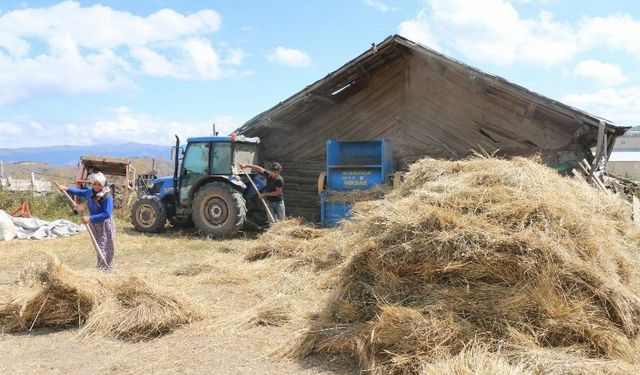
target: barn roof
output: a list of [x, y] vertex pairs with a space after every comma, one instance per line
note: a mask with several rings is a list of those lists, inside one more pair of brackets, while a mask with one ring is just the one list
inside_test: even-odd
[[374, 45], [366, 51], [340, 68], [305, 88], [301, 91], [251, 119], [236, 131], [241, 134], [250, 134], [253, 129], [271, 124], [294, 122], [323, 102], [335, 102], [351, 87], [357, 85], [360, 81], [391, 61], [402, 57], [409, 53], [421, 54], [442, 64], [444, 68], [453, 66], [468, 71], [469, 77], [477, 86], [484, 89], [494, 88], [499, 95], [526, 101], [537, 107], [556, 112], [577, 122], [598, 127], [601, 121], [605, 123], [607, 131], [615, 136], [622, 135], [629, 127], [619, 126], [610, 121], [591, 114], [529, 90], [498, 76], [487, 73], [398, 35], [391, 35], [378, 45]]

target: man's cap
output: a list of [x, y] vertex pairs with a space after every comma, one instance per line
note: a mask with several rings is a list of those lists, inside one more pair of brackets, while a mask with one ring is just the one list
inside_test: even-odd
[[273, 162], [270, 166], [270, 170], [279, 172], [283, 169], [282, 168], [281, 164], [277, 162]]

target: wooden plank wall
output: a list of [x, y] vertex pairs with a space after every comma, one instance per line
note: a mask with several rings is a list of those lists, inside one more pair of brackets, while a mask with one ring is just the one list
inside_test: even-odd
[[542, 108], [517, 98], [505, 99], [506, 95], [473, 79], [468, 70], [444, 64], [425, 55], [411, 54], [392, 61], [372, 74], [367, 86], [361, 91], [339, 103], [323, 103], [308, 111], [302, 121], [287, 122], [286, 117], [269, 119], [276, 125], [263, 126], [247, 131], [248, 136], [261, 136], [263, 148], [262, 156], [265, 161], [280, 161], [283, 166], [285, 201], [288, 215], [302, 216], [315, 221], [319, 218], [319, 205], [316, 179], [325, 166], [326, 141], [330, 138], [349, 140], [391, 139], [395, 159], [402, 168], [414, 161], [426, 156], [456, 159], [468, 156], [473, 150], [491, 152], [498, 150], [505, 155], [528, 155], [539, 152], [549, 159], [559, 150], [576, 151], [575, 133], [580, 125], [546, 112]]
[[264, 147], [261, 156], [268, 161], [278, 161], [282, 163], [285, 182], [285, 203], [288, 215], [301, 216], [316, 221], [319, 217], [319, 199], [317, 191], [317, 181], [319, 174], [325, 169], [326, 151], [326, 143], [329, 138], [344, 140], [363, 140], [381, 138], [391, 133], [391, 129], [397, 128], [398, 116], [404, 105], [403, 89], [404, 83], [398, 76], [402, 77], [406, 64], [405, 60], [398, 60], [394, 63], [387, 65], [374, 76], [365, 89], [337, 104], [321, 104], [315, 111], [315, 115], [308, 116], [308, 121], [297, 123], [282, 129], [275, 127], [262, 127], [259, 132], [250, 134], [260, 136]]

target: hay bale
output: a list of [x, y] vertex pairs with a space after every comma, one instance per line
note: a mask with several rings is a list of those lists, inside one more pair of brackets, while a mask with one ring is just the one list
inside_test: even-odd
[[355, 206], [352, 220], [336, 230], [337, 234], [325, 238], [326, 247], [331, 247], [328, 238], [339, 240], [353, 248], [355, 253], [343, 270], [337, 288], [320, 317], [298, 343], [294, 356], [303, 357], [314, 351], [347, 354], [359, 359], [362, 367], [374, 373], [416, 373], [427, 364], [438, 362], [459, 354], [468, 344], [477, 340], [491, 350], [524, 337], [535, 347], [568, 350], [575, 355], [572, 360], [595, 359], [616, 360], [632, 364], [637, 360], [640, 311], [640, 234], [632, 223], [627, 203], [560, 175], [535, 160], [523, 158], [504, 160], [493, 158], [477, 158], [458, 162], [424, 159], [411, 166], [401, 188], [387, 195], [384, 200]]
[[0, 298], [0, 327], [2, 332], [23, 331], [45, 327], [60, 328], [81, 327], [81, 334], [99, 334], [127, 340], [138, 340], [163, 334], [201, 317], [200, 311], [185, 298], [160, 289], [142, 278], [134, 276], [107, 275], [93, 271], [86, 274], [74, 272], [55, 259], [50, 259], [44, 269], [33, 273], [38, 278], [36, 282], [26, 282], [29, 287], [21, 288]]

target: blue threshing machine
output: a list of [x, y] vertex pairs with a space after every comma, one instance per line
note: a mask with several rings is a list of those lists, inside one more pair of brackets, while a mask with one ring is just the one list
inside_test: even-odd
[[390, 140], [350, 141], [342, 141], [329, 139], [327, 143], [327, 162], [325, 174], [320, 176], [319, 185], [321, 212], [321, 225], [329, 227], [336, 226], [338, 222], [349, 217], [351, 207], [350, 203], [332, 199], [332, 194], [343, 194], [355, 190], [362, 190], [374, 188], [375, 186], [388, 183], [394, 170], [392, 149]]

